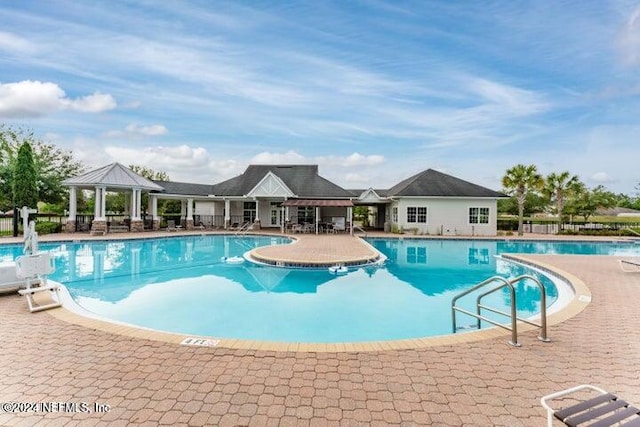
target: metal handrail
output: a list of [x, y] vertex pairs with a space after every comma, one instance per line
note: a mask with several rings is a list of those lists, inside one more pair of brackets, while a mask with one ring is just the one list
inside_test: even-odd
[[[497, 326], [511, 331], [512, 335], [511, 341], [509, 343], [514, 346], [520, 346], [517, 340], [517, 325], [516, 318], [515, 295], [515, 289], [509, 281], [503, 277], [499, 276], [493, 276], [465, 291], [453, 298], [452, 303], [452, 317], [453, 333], [457, 333], [456, 316], [456, 311], [458, 311], [473, 317], [479, 320], [483, 320]], [[478, 313], [472, 313], [455, 305], [458, 299], [470, 293], [495, 281], [500, 281], [504, 283], [498, 288], [502, 288], [506, 286], [510, 288], [512, 318], [511, 327], [506, 326], [483, 316]]]
[[253, 222], [249, 221], [247, 221], [236, 231], [235, 235], [244, 234], [246, 234], [253, 226]]
[[[466, 314], [477, 319], [477, 325], [479, 330], [483, 320], [494, 325], [512, 331], [512, 337], [509, 343], [514, 346], [519, 346], [517, 335], [517, 320], [540, 328], [540, 334], [537, 338], [545, 343], [551, 341], [547, 336], [546, 301], [546, 291], [544, 287], [537, 278], [530, 275], [522, 275], [510, 280], [508, 280], [500, 276], [494, 276], [482, 282], [454, 297], [452, 301], [452, 317], [453, 333], [457, 333], [456, 316], [456, 311]], [[540, 324], [535, 323], [528, 320], [517, 317], [515, 288], [514, 284], [520, 281], [529, 279], [534, 281], [539, 288], [541, 293], [541, 320]], [[509, 313], [481, 304], [482, 298], [508, 286], [511, 302], [511, 312]], [[456, 306], [457, 300], [466, 295], [496, 281], [502, 282], [501, 284], [479, 295], [476, 300], [476, 314]], [[482, 315], [481, 311], [482, 309], [511, 318], [511, 327], [499, 323]]]
[[547, 308], [546, 301], [546, 289], [539, 280], [535, 277], [531, 275], [521, 275], [511, 280], [510, 283], [513, 284], [523, 280], [532, 280], [538, 287], [540, 291], [540, 306], [541, 304], [540, 313], [540, 324], [538, 325], [532, 322], [522, 319], [517, 319], [526, 323], [531, 324], [540, 328], [540, 334], [538, 337], [539, 340], [545, 342], [551, 342], [547, 335], [547, 316], [546, 312]]
[[625, 229], [633, 234], [638, 235], [636, 236], [640, 236], [640, 233], [636, 231], [630, 227], [626, 227]]
[[354, 224], [353, 227], [354, 230], [358, 230], [363, 233], [365, 237], [367, 237], [367, 233], [361, 226], [357, 225]]

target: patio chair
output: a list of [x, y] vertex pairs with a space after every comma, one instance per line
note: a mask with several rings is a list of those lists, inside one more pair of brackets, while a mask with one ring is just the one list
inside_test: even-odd
[[640, 272], [640, 261], [630, 260], [625, 260], [621, 259], [619, 260], [620, 266], [623, 272]]
[[[617, 425], [629, 427], [640, 427], [640, 410], [614, 395], [598, 387], [590, 385], [581, 385], [541, 397], [541, 404], [547, 411], [547, 421], [548, 427], [552, 427], [554, 417], [568, 426], [577, 426], [588, 422], [590, 427], [601, 427]], [[595, 397], [591, 398], [563, 409], [553, 409], [550, 405], [550, 401], [584, 390], [590, 390], [600, 393]]]
[[[52, 257], [47, 251], [36, 254], [20, 256], [16, 258], [16, 276], [21, 279], [24, 279], [26, 284], [24, 289], [19, 290], [18, 293], [26, 297], [30, 311], [35, 312], [61, 306], [59, 292], [59, 285], [55, 284], [48, 284], [46, 276], [50, 274], [55, 270]], [[34, 295], [48, 290], [53, 298], [51, 302], [44, 304], [37, 304], [34, 299]], [[39, 282], [39, 286], [33, 286]]]
[[166, 230], [169, 232], [174, 232], [179, 230], [177, 229], [181, 229], [183, 227], [180, 225], [176, 225], [175, 221], [173, 220], [167, 220], [167, 226]]

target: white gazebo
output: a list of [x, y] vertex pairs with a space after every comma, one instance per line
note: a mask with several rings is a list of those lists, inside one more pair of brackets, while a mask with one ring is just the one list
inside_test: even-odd
[[141, 197], [142, 191], [163, 191], [163, 187], [135, 173], [121, 164], [117, 162], [63, 181], [63, 185], [70, 187], [69, 208], [69, 216], [65, 228], [67, 232], [74, 232], [76, 228], [77, 204], [77, 190], [95, 190], [95, 198], [94, 218], [91, 229], [91, 233], [107, 233], [106, 202], [106, 191], [131, 192], [130, 211], [130, 231], [144, 231], [144, 225], [141, 214]]

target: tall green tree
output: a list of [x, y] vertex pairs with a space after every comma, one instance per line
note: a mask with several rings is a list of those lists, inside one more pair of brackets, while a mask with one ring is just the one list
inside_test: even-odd
[[617, 196], [613, 193], [607, 190], [603, 185], [599, 185], [592, 189], [590, 189], [582, 185], [578, 185], [577, 190], [574, 194], [568, 201], [564, 210], [574, 214], [583, 216], [586, 222], [600, 208], [610, 208], [616, 205], [617, 200]]
[[577, 175], [572, 175], [567, 171], [559, 173], [551, 173], [546, 178], [544, 187], [544, 191], [551, 203], [554, 203], [556, 207], [559, 225], [563, 219], [563, 210], [566, 203], [569, 198], [581, 189], [583, 185], [580, 181]]
[[81, 162], [75, 160], [71, 152], [59, 148], [53, 144], [44, 142], [36, 137], [31, 131], [0, 125], [0, 207], [3, 211], [11, 207], [13, 199], [13, 177], [19, 149], [26, 141], [31, 146], [36, 172], [36, 181], [38, 188], [38, 200], [46, 203], [67, 205], [68, 191], [61, 183], [65, 179], [80, 173], [84, 168]]
[[38, 188], [36, 167], [31, 146], [28, 142], [24, 142], [19, 148], [14, 168], [12, 185], [13, 195], [13, 205], [19, 208], [25, 206], [31, 208], [37, 208], [38, 198]]
[[541, 175], [538, 173], [535, 165], [528, 165], [518, 164], [507, 170], [502, 179], [502, 184], [506, 193], [516, 197], [518, 209], [518, 235], [523, 236], [523, 227], [524, 209], [528, 194], [538, 191], [542, 188], [544, 181]]
[[136, 165], [129, 165], [128, 167], [135, 173], [141, 176], [150, 180], [163, 181], [170, 181], [170, 177], [166, 172], [162, 171], [156, 171], [150, 168], [144, 166]]

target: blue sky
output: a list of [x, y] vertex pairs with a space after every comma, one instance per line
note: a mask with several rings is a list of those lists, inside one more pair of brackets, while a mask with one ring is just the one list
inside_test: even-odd
[[543, 174], [569, 170], [590, 186], [602, 184], [615, 191], [633, 194], [640, 179], [640, 3], [620, 0], [538, 1], [284, 1], [27, 1], [0, 1], [0, 123], [30, 128], [43, 139], [70, 150], [89, 167], [115, 162], [144, 165], [167, 172], [174, 181], [215, 182], [237, 175], [250, 163], [318, 163], [321, 174], [346, 188], [387, 188], [417, 171], [432, 168], [499, 190], [503, 171], [517, 163], [536, 164]]

